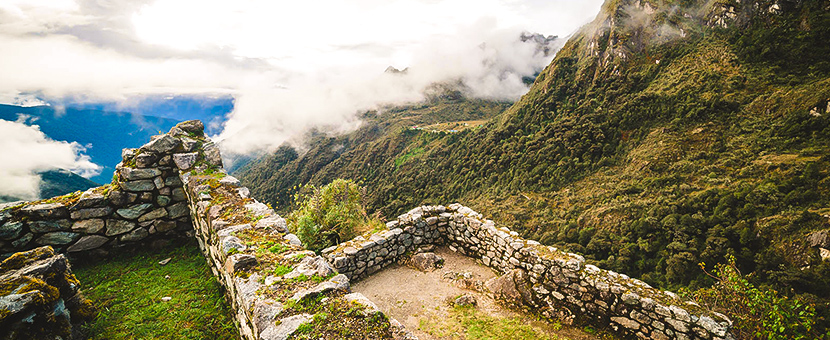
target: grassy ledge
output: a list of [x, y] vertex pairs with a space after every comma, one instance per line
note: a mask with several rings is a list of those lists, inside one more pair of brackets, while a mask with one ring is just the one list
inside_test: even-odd
[[[82, 284], [83, 293], [94, 302], [99, 311], [98, 317], [85, 328], [91, 340], [102, 339], [240, 339], [232, 318], [233, 313], [224, 298], [224, 290], [215, 279], [197, 246], [191, 244], [157, 251], [147, 251], [120, 255], [105, 262], [83, 263], [74, 266], [73, 271]], [[170, 258], [170, 262], [163, 266], [157, 262]], [[171, 297], [171, 301], [163, 302], [162, 297]]]

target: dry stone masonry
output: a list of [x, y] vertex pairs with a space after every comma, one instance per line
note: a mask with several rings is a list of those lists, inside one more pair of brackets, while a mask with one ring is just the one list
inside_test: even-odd
[[360, 237], [323, 251], [324, 255], [339, 272], [355, 279], [363, 278], [400, 259], [404, 254], [417, 252], [418, 248], [428, 244], [448, 245], [450, 249], [480, 260], [485, 265], [505, 274], [504, 280], [511, 284], [523, 304], [541, 312], [545, 316], [559, 318], [578, 318], [596, 325], [610, 325], [619, 332], [645, 339], [730, 339], [731, 321], [725, 316], [708, 311], [693, 302], [684, 300], [670, 292], [658, 290], [639, 280], [617, 273], [601, 269], [586, 263], [583, 257], [520, 238], [517, 233], [503, 227], [497, 228], [494, 222], [483, 218], [481, 214], [459, 204], [447, 206], [425, 206], [414, 209], [387, 224], [388, 229], [367, 237]]
[[96, 315], [92, 303], [81, 294], [79, 282], [71, 272], [67, 259], [62, 255], [56, 254], [51, 247], [47, 246], [16, 254], [0, 263], [0, 339], [72, 339], [79, 331], [78, 326]]
[[0, 258], [9, 256], [15, 252], [28, 250], [40, 246], [48, 245], [74, 256], [87, 255], [102, 256], [113, 249], [168, 241], [173, 238], [184, 237], [192, 232], [192, 225], [186, 196], [179, 175], [179, 170], [191, 168], [196, 161], [221, 166], [218, 148], [203, 135], [203, 124], [197, 120], [181, 123], [172, 129], [170, 133], [158, 136], [139, 149], [124, 149], [122, 162], [117, 166], [113, 183], [86, 191], [36, 202], [6, 205], [0, 209]]
[[[219, 148], [204, 135], [202, 122], [188, 120], [137, 149], [126, 149], [112, 184], [69, 195], [35, 202], [0, 206], [0, 254], [10, 260], [20, 257], [12, 254], [41, 246], [74, 256], [99, 256], [124, 247], [147, 245], [195, 235], [215, 275], [225, 288], [243, 340], [286, 339], [299, 331], [318, 338], [332, 331], [329, 327], [352, 327], [350, 331], [378, 338], [415, 339], [399, 322], [385, 317], [373, 303], [360, 294], [350, 294], [349, 281], [367, 277], [389, 265], [437, 244], [472, 257], [505, 275], [487, 284], [495, 295], [505, 295], [552, 318], [581, 319], [596, 325], [609, 325], [627, 335], [651, 339], [730, 339], [730, 321], [670, 292], [660, 291], [641, 281], [587, 264], [581, 256], [564, 252], [523, 238], [462, 205], [418, 207], [388, 223], [385, 229], [324, 250], [321, 257], [303, 247], [296, 235], [290, 234], [284, 219], [268, 206], [249, 197], [250, 191], [224, 172]], [[34, 261], [63, 264], [69, 284], [58, 282], [66, 309], [73, 312], [80, 295], [64, 257], [38, 247]], [[4, 282], [0, 307], [15, 306], [23, 290], [12, 292]], [[321, 307], [334, 314], [341, 323], [322, 323], [314, 317]], [[11, 271], [26, 271], [20, 267], [11, 268], [4, 262], [0, 274], [5, 279]], [[62, 311], [44, 317], [61, 323]], [[1, 313], [2, 320], [20, 320]]]

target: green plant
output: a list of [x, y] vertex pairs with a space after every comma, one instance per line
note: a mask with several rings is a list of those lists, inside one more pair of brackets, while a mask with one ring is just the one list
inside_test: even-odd
[[364, 194], [364, 189], [351, 180], [336, 179], [331, 183], [320, 188], [310, 185], [304, 186], [295, 196], [297, 209], [289, 215], [289, 220], [295, 232], [306, 247], [317, 252], [327, 247], [351, 238], [355, 236], [357, 231], [363, 226], [372, 225], [371, 220], [367, 214], [362, 201]]
[[[756, 287], [741, 274], [735, 263], [735, 258], [729, 254], [726, 263], [717, 265], [712, 273], [705, 272], [717, 281], [711, 288], [700, 289], [694, 293], [696, 299], [712, 309], [722, 312], [731, 318], [734, 323], [733, 330], [740, 339], [747, 339], [781, 340], [788, 339], [818, 339], [818, 335], [813, 332], [815, 310], [813, 306], [804, 302], [797, 298], [789, 298], [772, 289]], [[700, 263], [701, 268], [705, 271], [705, 263]]]

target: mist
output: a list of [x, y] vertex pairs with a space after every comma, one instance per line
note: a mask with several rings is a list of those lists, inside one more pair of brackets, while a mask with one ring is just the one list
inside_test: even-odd
[[89, 156], [83, 154], [85, 148], [77, 143], [71, 143], [51, 140], [42, 133], [37, 125], [26, 125], [27, 117], [23, 116], [15, 122], [0, 120], [0, 154], [0, 182], [0, 194], [28, 200], [39, 199], [40, 177], [37, 172], [59, 168], [68, 170], [85, 177], [91, 177], [100, 173], [102, 167], [91, 162]]

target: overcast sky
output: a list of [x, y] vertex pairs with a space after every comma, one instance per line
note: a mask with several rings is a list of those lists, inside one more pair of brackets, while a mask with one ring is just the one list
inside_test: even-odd
[[[526, 31], [565, 37], [595, 17], [603, 0], [327, 0], [307, 1], [231, 0], [0, 0], [0, 103], [37, 104], [39, 99], [49, 100], [70, 98], [74, 101], [118, 101], [145, 94], [229, 94], [235, 98], [235, 110], [229, 114], [222, 133], [216, 137], [227, 152], [243, 153], [274, 148], [313, 127], [325, 126], [331, 131], [348, 130], [359, 124], [354, 113], [384, 104], [418, 101], [424, 88], [433, 82], [461, 80], [471, 96], [496, 99], [516, 99], [527, 90], [520, 78], [548, 64], [552, 56], [540, 56], [532, 45], [518, 43], [519, 33]], [[382, 73], [387, 66], [411, 69], [406, 76], [396, 77]], [[11, 142], [0, 137], [0, 148]]]

